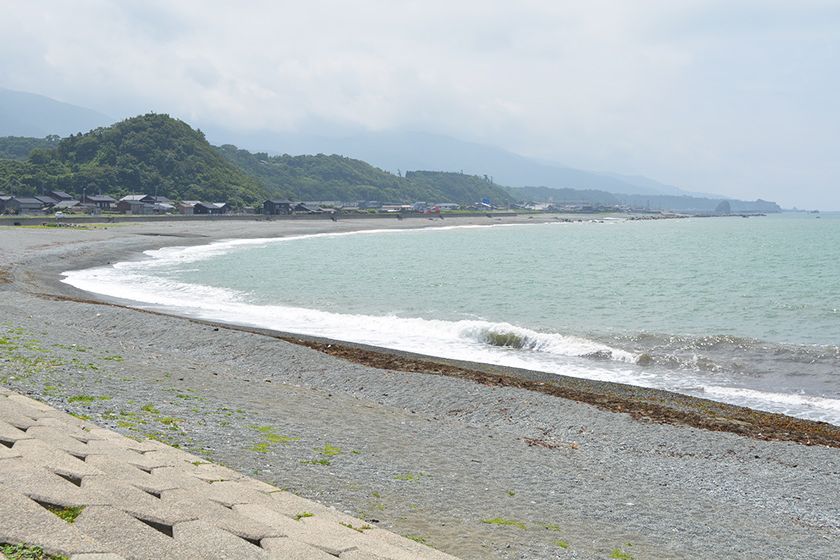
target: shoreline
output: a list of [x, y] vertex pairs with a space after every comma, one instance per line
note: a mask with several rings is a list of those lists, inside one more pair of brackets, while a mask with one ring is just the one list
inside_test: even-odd
[[[355, 342], [217, 319], [196, 317], [167, 310], [165, 306], [140, 302], [84, 290], [60, 279], [58, 284], [53, 282], [54, 296], [92, 303], [105, 302], [128, 308], [184, 318], [193, 321], [260, 334], [303, 345], [365, 365], [422, 371], [437, 367], [439, 374], [465, 377], [480, 383], [520, 387], [598, 406], [610, 411], [629, 413], [635, 417], [669, 423], [676, 423], [716, 431], [726, 431], [758, 439], [775, 440], [840, 447], [840, 425], [757, 409], [694, 395], [618, 382], [603, 381], [482, 362], [474, 362]], [[569, 217], [552, 216], [536, 222], [530, 216], [505, 223], [489, 223], [474, 220], [483, 216], [460, 216], [471, 223], [454, 223], [424, 218], [392, 227], [380, 217], [364, 222], [358, 227], [334, 231], [317, 227], [307, 233], [297, 231], [270, 237], [253, 236], [237, 237], [214, 236], [206, 238], [180, 233], [172, 237], [185, 240], [204, 239], [202, 243], [168, 243], [128, 255], [117, 255], [112, 260], [140, 260], [148, 258], [144, 253], [158, 249], [249, 242], [260, 243], [316, 236], [371, 234], [429, 229], [485, 228], [556, 223]], [[599, 215], [584, 216], [584, 220], [599, 221]], [[100, 262], [82, 269], [104, 265]]]
[[[61, 282], [60, 271], [95, 266], [165, 246], [199, 244], [257, 234], [290, 235], [365, 226], [367, 224], [239, 222], [222, 232], [217, 224], [154, 223], [87, 230], [67, 228], [0, 230], [6, 251], [0, 256], [0, 290], [7, 298], [0, 308], [7, 330], [21, 329], [64, 364], [34, 368], [30, 375], [9, 380], [13, 360], [0, 367], [12, 387], [128, 434], [161, 436], [243, 471], [353, 512], [406, 535], [418, 534], [443, 551], [467, 558], [601, 558], [632, 540], [634, 558], [718, 557], [736, 545], [749, 557], [782, 549], [792, 556], [830, 550], [840, 533], [833, 511], [837, 491], [824, 491], [840, 467], [836, 450], [840, 432], [832, 426], [651, 389], [440, 359], [354, 344], [173, 316], [94, 299]], [[269, 425], [301, 441], [261, 447], [258, 426]], [[680, 514], [697, 525], [704, 507], [713, 507], [720, 519], [707, 519], [693, 529], [679, 522], [679, 538], [671, 531]], [[180, 421], [174, 432], [140, 407], [147, 402]], [[81, 405], [71, 401], [74, 391], [106, 395], [110, 398]], [[312, 455], [312, 448], [344, 448], [340, 456]], [[790, 543], [779, 545], [769, 537], [776, 530], [790, 533]], [[520, 520], [527, 529], [490, 523], [493, 519]], [[574, 555], [551, 543], [558, 538], [570, 540]], [[95, 369], [81, 366], [96, 353]], [[715, 485], [738, 491], [720, 496]], [[72, 347], [87, 344], [90, 349], [77, 355]], [[802, 549], [802, 543], [819, 538], [814, 548]], [[721, 542], [708, 544], [709, 529]], [[394, 227], [418, 226], [405, 219]], [[762, 470], [774, 473], [770, 481], [759, 475]], [[803, 525], [788, 523], [795, 518], [809, 520]], [[561, 526], [562, 535], [542, 526]], [[791, 492], [808, 502], [786, 499]], [[751, 512], [750, 502], [765, 504]], [[758, 512], [776, 511], [769, 519]]]

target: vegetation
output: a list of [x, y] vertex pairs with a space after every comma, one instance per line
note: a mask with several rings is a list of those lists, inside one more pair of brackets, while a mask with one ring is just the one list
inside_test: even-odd
[[356, 527], [352, 523], [339, 522], [339, 524], [343, 526], [353, 530], [362, 534], [365, 530], [369, 530], [373, 528], [371, 525], [366, 524]]
[[50, 149], [55, 147], [60, 140], [60, 136], [52, 135], [45, 138], [17, 137], [13, 136], [5, 137], [0, 137], [0, 159], [20, 160], [23, 161], [27, 160], [31, 152], [35, 149]]
[[4, 555], [6, 559], [11, 560], [69, 560], [64, 556], [56, 556], [45, 553], [41, 547], [24, 544], [0, 544], [0, 554]]
[[488, 178], [454, 173], [418, 171], [395, 175], [361, 161], [337, 155], [270, 156], [265, 153], [253, 153], [228, 145], [215, 148], [208, 143], [202, 132], [164, 114], [147, 114], [62, 139], [52, 136], [43, 139], [14, 137], [0, 138], [0, 190], [23, 195], [62, 190], [79, 197], [84, 193], [106, 193], [118, 197], [134, 193], [156, 194], [175, 200], [225, 201], [236, 207], [260, 205], [267, 197], [313, 200], [352, 201], [371, 200], [406, 203], [418, 201], [471, 204], [488, 197], [495, 203], [512, 202], [511, 194]]
[[73, 135], [60, 141], [54, 146], [32, 150], [26, 162], [7, 160], [0, 161], [0, 190], [28, 193], [62, 190], [78, 196], [85, 190], [89, 193], [102, 192], [120, 196], [131, 193], [154, 193], [174, 199], [224, 200], [235, 206], [261, 203], [267, 194], [261, 184], [224, 159], [206, 140], [203, 134], [183, 122], [162, 114], [147, 114], [82, 134]]
[[619, 560], [633, 560], [633, 556], [626, 552], [618, 548], [614, 548], [609, 557], [610, 559]]
[[314, 517], [314, 514], [310, 512], [300, 512], [295, 515], [294, 518], [297, 522], [304, 518]]
[[63, 520], [69, 523], [74, 523], [77, 517], [80, 515], [84, 508], [83, 506], [73, 507], [66, 507], [50, 505], [44, 505], [45, 508]]
[[526, 529], [526, 525], [519, 521], [510, 519], [500, 518], [491, 518], [482, 520], [482, 523], [495, 525], [506, 526], [510, 526], [515, 527], [521, 529]]
[[231, 145], [223, 145], [217, 150], [229, 161], [262, 183], [272, 196], [302, 200], [323, 200], [346, 201], [375, 200], [385, 202], [407, 202], [424, 201], [432, 203], [447, 202], [470, 204], [487, 197], [496, 202], [508, 202], [513, 199], [504, 189], [484, 178], [458, 173], [448, 173], [424, 171], [407, 172], [405, 178], [377, 168], [365, 162], [337, 155], [312, 155], [292, 156], [288, 155], [270, 156], [265, 153], [251, 153]]

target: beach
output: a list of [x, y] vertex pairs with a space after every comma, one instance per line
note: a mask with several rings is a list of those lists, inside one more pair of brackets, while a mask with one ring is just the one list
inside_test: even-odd
[[[503, 368], [438, 360], [362, 346], [206, 322], [129, 308], [124, 301], [100, 301], [61, 282], [61, 272], [141, 257], [145, 250], [239, 238], [262, 238], [367, 229], [493, 223], [502, 220], [475, 217], [455, 219], [153, 222], [58, 228], [0, 226], [0, 337], [13, 342], [15, 349], [0, 349], [2, 385], [132, 437], [153, 437], [299, 495], [319, 501], [461, 558], [831, 558], [840, 548], [840, 429], [834, 426], [783, 417], [662, 392]], [[534, 218], [504, 217], [506, 223]]]

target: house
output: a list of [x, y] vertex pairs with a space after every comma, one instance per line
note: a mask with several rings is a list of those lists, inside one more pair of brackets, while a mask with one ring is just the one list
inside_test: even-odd
[[80, 201], [76, 200], [61, 200], [54, 205], [51, 210], [58, 212], [71, 213], [79, 213], [84, 212], [84, 208]]
[[272, 200], [266, 200], [263, 205], [263, 214], [270, 215], [287, 215], [292, 213], [292, 202], [284, 199], [274, 199]]
[[292, 208], [293, 212], [306, 213], [323, 213], [324, 211], [323, 209], [315, 205], [307, 204], [301, 202], [296, 204]]
[[164, 203], [156, 202], [152, 204], [152, 209], [153, 213], [160, 214], [169, 214], [174, 213], [177, 209], [173, 204], [169, 203]]
[[94, 206], [102, 210], [110, 210], [117, 201], [113, 198], [109, 196], [105, 195], [85, 195], [81, 202], [85, 204], [89, 204]]
[[7, 202], [6, 200], [4, 212], [14, 214], [41, 214], [45, 205], [39, 200], [33, 197], [10, 197]]
[[55, 199], [59, 201], [66, 200], [73, 200], [74, 198], [73, 196], [63, 191], [55, 190], [47, 193], [50, 197]]
[[0, 195], [0, 214], [2, 214], [6, 213], [6, 204], [7, 204], [10, 199], [11, 201], [12, 196], [6, 195]]
[[121, 200], [117, 202], [116, 208], [120, 213], [129, 214], [152, 214], [154, 211], [154, 204], [133, 200]]
[[193, 207], [193, 214], [198, 215], [217, 215], [226, 214], [230, 209], [229, 205], [223, 202], [213, 203], [197, 202]]
[[193, 215], [195, 205], [199, 204], [201, 201], [193, 200], [185, 200], [178, 203], [177, 207], [179, 212], [184, 215]]
[[434, 206], [443, 211], [449, 211], [458, 210], [461, 208], [461, 204], [452, 203], [439, 203]]
[[41, 202], [45, 208], [50, 208], [60, 201], [50, 196], [41, 195], [37, 195], [33, 197]]
[[148, 204], [152, 204], [156, 202], [156, 200], [154, 196], [143, 194], [134, 194], [132, 195], [128, 195], [121, 198], [119, 202], [140, 202]]

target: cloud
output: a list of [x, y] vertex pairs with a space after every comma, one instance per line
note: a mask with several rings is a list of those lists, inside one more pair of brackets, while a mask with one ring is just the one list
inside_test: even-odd
[[788, 204], [840, 204], [828, 189], [837, 181], [838, 115], [836, 64], [840, 39], [840, 13], [835, 2], [682, 1], [607, 2], [391, 1], [379, 0], [239, 3], [190, 1], [129, 3], [86, 0], [71, 3], [56, 1], [6, 3], [0, 26], [0, 86], [36, 92], [122, 116], [154, 109], [230, 128], [292, 130], [316, 121], [369, 129], [404, 127], [439, 132], [585, 168], [647, 174], [694, 190], [717, 191], [748, 198], [775, 197]]

